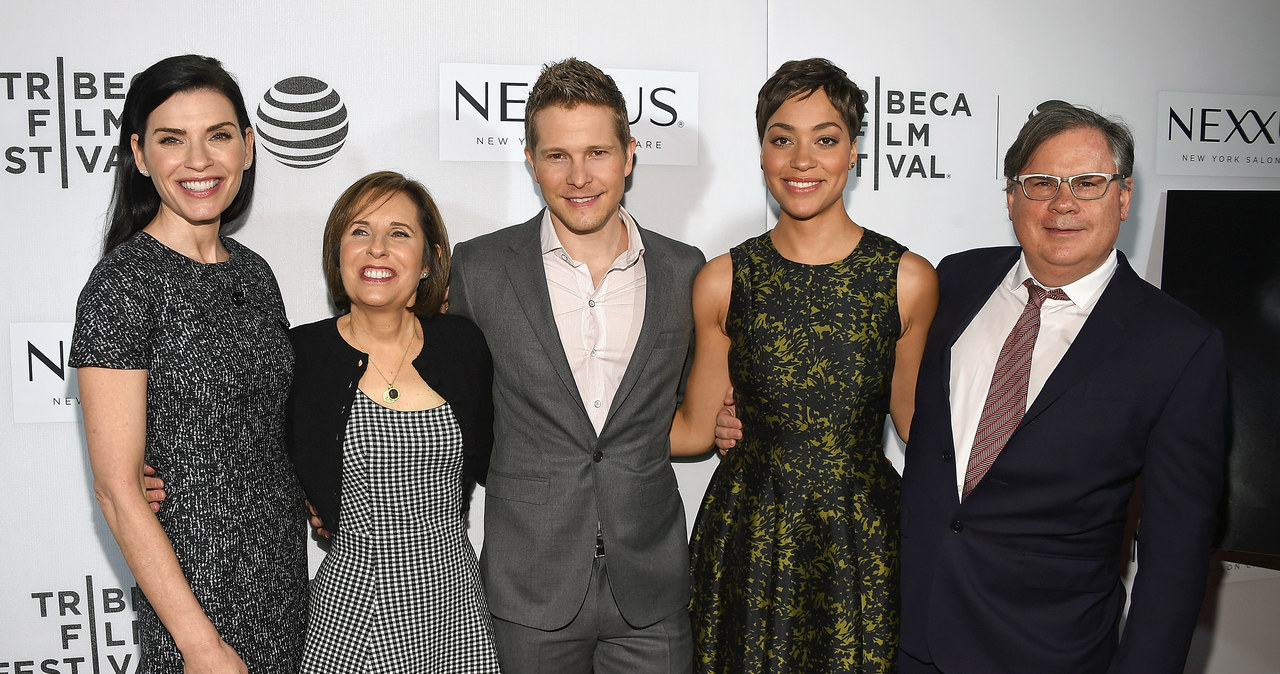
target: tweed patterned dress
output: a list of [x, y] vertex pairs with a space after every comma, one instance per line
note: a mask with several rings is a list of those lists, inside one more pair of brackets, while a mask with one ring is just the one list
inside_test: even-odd
[[745, 439], [722, 459], [710, 483], [697, 518], [691, 546], [694, 591], [691, 608], [699, 672], [896, 672], [899, 476], [883, 454], [882, 443], [896, 342], [901, 330], [897, 302], [897, 269], [904, 247], [868, 229], [849, 257], [828, 265], [802, 265], [780, 256], [767, 232], [732, 249], [733, 281], [727, 324], [730, 339], [729, 368]]
[[345, 434], [342, 463], [340, 530], [313, 583], [311, 622], [301, 674], [413, 673], [422, 674], [497, 674], [499, 668], [475, 553], [466, 535], [461, 508], [463, 443], [461, 431], [449, 403], [428, 410], [400, 411], [381, 406], [357, 389]]
[[[306, 529], [302, 493], [283, 445], [283, 420], [293, 361], [283, 304], [274, 276], [262, 258], [230, 238], [221, 239], [230, 254], [227, 262], [203, 264], [172, 250], [142, 231], [107, 254], [93, 271], [79, 298], [70, 365], [148, 370], [145, 460], [166, 480], [167, 498], [157, 517], [173, 546], [184, 575], [209, 619], [255, 674], [297, 672], [305, 630], [307, 593]], [[145, 598], [137, 606], [142, 657], [137, 672], [181, 674], [182, 660], [170, 635]]]

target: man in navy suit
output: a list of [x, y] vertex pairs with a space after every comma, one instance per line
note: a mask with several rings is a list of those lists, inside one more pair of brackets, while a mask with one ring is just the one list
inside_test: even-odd
[[[1114, 246], [1132, 197], [1133, 139], [1125, 124], [1064, 103], [1041, 111], [1026, 124], [1005, 157], [1008, 210], [1020, 246], [974, 250], [949, 256], [938, 265], [940, 299], [921, 366], [901, 488], [901, 674], [998, 674], [1181, 673], [1202, 598], [1224, 465], [1227, 399], [1222, 337], [1211, 325], [1138, 277]], [[1123, 541], [1131, 497], [1140, 482], [1143, 507], [1138, 537], [1138, 564], [1123, 634], [1119, 629], [1127, 597], [1120, 572], [1128, 557]], [[718, 417], [717, 445], [732, 448], [741, 427], [728, 409]]]
[[[1140, 278], [1114, 246], [1132, 198], [1133, 139], [1124, 123], [1066, 104], [1044, 109], [1027, 122], [1005, 157], [1008, 210], [1020, 247], [973, 250], [949, 256], [938, 265], [941, 299], [921, 365], [902, 487], [901, 672], [994, 673], [1181, 672], [1203, 594], [1223, 472], [1227, 427], [1226, 375], [1221, 334], [1206, 322]], [[1137, 561], [1127, 620], [1119, 631], [1126, 600], [1120, 573], [1127, 556], [1123, 541], [1131, 496], [1139, 483], [1142, 502]], [[1016, 378], [1003, 351], [1006, 340], [1030, 350], [1030, 365], [1013, 391], [993, 392]], [[1032, 292], [1040, 298], [1038, 336], [1011, 335], [1024, 320]]]

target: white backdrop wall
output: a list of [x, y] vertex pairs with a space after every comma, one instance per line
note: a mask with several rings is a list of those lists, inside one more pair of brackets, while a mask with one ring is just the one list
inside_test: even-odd
[[[79, 6], [9, 0], [5, 5], [6, 39], [0, 46], [0, 199], [0, 280], [9, 291], [0, 311], [0, 344], [11, 357], [0, 365], [11, 384], [0, 389], [0, 638], [0, 673], [136, 671], [129, 573], [92, 499], [73, 372], [64, 366], [76, 296], [97, 257], [110, 186], [109, 160], [127, 79], [161, 57], [186, 51], [215, 55], [238, 77], [254, 120], [270, 89], [289, 77], [314, 77], [339, 95], [348, 119], [342, 147], [322, 166], [291, 169], [261, 148], [254, 210], [234, 235], [264, 256], [276, 271], [294, 325], [330, 316], [319, 267], [320, 233], [331, 201], [354, 179], [373, 170], [396, 168], [424, 181], [437, 199], [455, 242], [529, 218], [541, 204], [524, 163], [494, 160], [490, 137], [516, 142], [524, 135], [514, 118], [539, 64], [574, 54], [614, 72], [639, 118], [633, 130], [643, 143], [625, 203], [642, 224], [699, 246], [710, 257], [765, 229], [775, 216], [760, 181], [753, 115], [756, 89], [786, 59], [821, 55], [844, 67], [870, 94], [860, 167], [846, 197], [855, 221], [899, 239], [935, 263], [949, 251], [1013, 242], [1001, 193], [999, 159], [1029, 111], [1045, 100], [1064, 99], [1127, 118], [1138, 137], [1135, 206], [1118, 243], [1142, 274], [1158, 282], [1163, 194], [1168, 189], [1278, 189], [1280, 172], [1244, 177], [1163, 174], [1156, 169], [1156, 142], [1168, 129], [1160, 91], [1280, 97], [1273, 66], [1280, 61], [1280, 6], [1272, 0], [1226, 0], [1211, 7], [1185, 0], [1082, 6], [996, 2], [835, 3], [819, 8], [765, 0], [619, 5], [578, 2], [371, 3], [358, 9], [336, 2], [223, 3], [211, 9], [135, 0]], [[1251, 567], [1228, 569], [1212, 622], [1206, 622], [1188, 672], [1276, 671], [1280, 650], [1259, 626], [1276, 624], [1280, 574]], [[690, 523], [716, 459], [677, 465]], [[476, 137], [465, 160], [441, 159], [442, 140]], [[459, 85], [478, 99], [488, 86], [488, 119], [451, 93]], [[1280, 150], [1260, 140], [1245, 150], [1280, 162]], [[479, 75], [454, 81], [450, 64], [479, 65]], [[471, 533], [477, 546], [483, 538], [478, 492]]]

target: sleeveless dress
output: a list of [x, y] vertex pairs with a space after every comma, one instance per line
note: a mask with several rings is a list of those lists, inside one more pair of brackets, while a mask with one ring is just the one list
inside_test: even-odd
[[[284, 411], [294, 365], [284, 308], [275, 278], [263, 259], [231, 238], [222, 238], [230, 259], [204, 265], [169, 248], [142, 231], [105, 255], [93, 271], [79, 298], [70, 359], [71, 366], [147, 370], [145, 459], [166, 481], [167, 499], [156, 517], [170, 540], [185, 577], [209, 620], [254, 674], [293, 674], [299, 665], [306, 626], [307, 590], [306, 526], [302, 492], [283, 444]], [[141, 674], [183, 673], [182, 655], [144, 596], [137, 605]]]
[[428, 410], [400, 411], [380, 406], [357, 389], [344, 437], [339, 531], [313, 582], [310, 622], [302, 674], [348, 674], [360, 672], [469, 673], [499, 672], [488, 609], [482, 589], [474, 550], [466, 535], [461, 504], [463, 445], [461, 431], [448, 403]]
[[733, 280], [726, 326], [730, 338], [729, 369], [745, 438], [722, 459], [711, 480], [696, 521], [691, 547], [694, 590], [691, 609], [697, 653], [695, 670], [705, 672], [896, 672], [898, 617], [899, 476], [883, 453], [883, 435], [897, 338], [901, 332], [897, 301], [897, 269], [904, 247], [868, 229], [847, 258], [828, 265], [805, 265], [780, 256], [767, 232], [732, 249]]

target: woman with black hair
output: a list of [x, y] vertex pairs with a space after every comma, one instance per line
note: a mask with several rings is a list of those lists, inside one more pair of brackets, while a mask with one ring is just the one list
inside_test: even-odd
[[863, 93], [841, 69], [823, 58], [785, 62], [759, 91], [756, 112], [761, 167], [767, 189], [780, 208], [777, 225], [705, 264], [692, 290], [697, 345], [685, 397], [672, 428], [673, 454], [693, 454], [711, 448], [725, 391], [731, 386], [743, 437], [717, 467], [702, 502], [691, 540], [693, 591], [690, 610], [696, 647], [695, 671], [704, 673], [785, 671], [883, 673], [897, 671], [899, 477], [882, 450], [886, 414], [905, 442], [914, 412], [915, 382], [928, 329], [937, 305], [937, 279], [929, 263], [894, 240], [857, 224], [846, 210], [845, 193], [858, 156], [857, 139], [866, 110]]
[[[253, 192], [253, 133], [239, 86], [215, 58], [189, 55], [163, 59], [134, 78], [123, 108], [116, 178], [102, 256], [79, 297], [70, 363], [78, 368], [86, 437], [98, 504], [145, 598], [139, 604], [140, 672], [297, 672], [306, 625], [307, 575], [302, 493], [283, 446], [283, 421], [293, 362], [282, 299], [272, 272], [260, 256], [220, 233], [222, 225], [247, 211]], [[167, 501], [159, 515], [148, 507], [143, 480], [144, 460], [166, 479]]]

